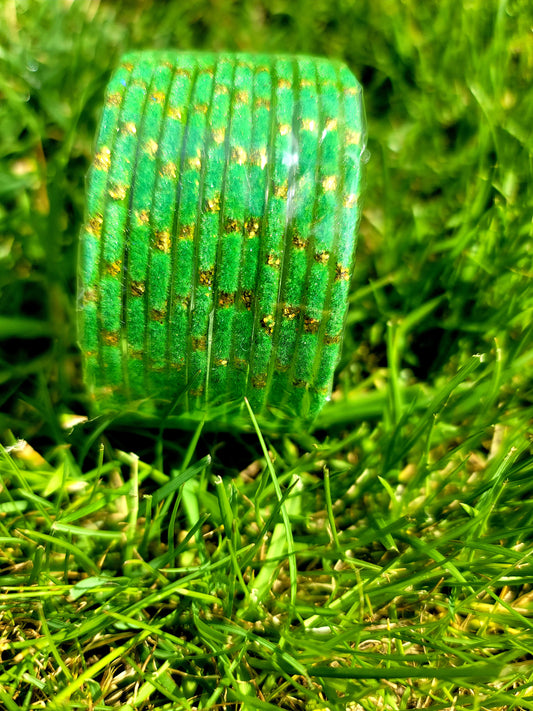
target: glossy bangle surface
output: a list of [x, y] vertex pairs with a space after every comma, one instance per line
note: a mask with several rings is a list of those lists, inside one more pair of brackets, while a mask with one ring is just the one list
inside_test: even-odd
[[86, 383], [96, 413], [115, 412], [187, 427], [203, 420], [217, 428], [250, 426], [244, 399], [246, 395], [261, 425], [268, 429], [292, 429], [310, 425], [330, 394], [341, 343], [360, 211], [361, 163], [365, 132], [361, 87], [344, 64], [313, 57], [158, 51], [127, 54], [109, 81], [87, 192], [87, 214], [80, 241], [79, 279], [80, 285], [79, 335]]

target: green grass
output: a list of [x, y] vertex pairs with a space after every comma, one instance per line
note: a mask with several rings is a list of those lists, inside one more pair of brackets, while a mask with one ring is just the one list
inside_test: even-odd
[[[318, 2], [312, 4], [239, 2], [189, 3], [7, 0], [0, 7], [0, 551], [0, 709], [140, 709], [265, 709], [351, 711], [382, 709], [533, 709], [533, 462], [531, 454], [533, 339], [532, 236], [533, 10], [521, 0]], [[369, 136], [366, 200], [345, 342], [334, 394], [313, 432], [264, 437], [260, 430], [251, 434], [122, 429], [105, 420], [74, 425], [73, 415], [86, 415], [75, 332], [76, 245], [84, 208], [84, 183], [106, 81], [123, 51], [147, 47], [308, 52], [343, 58], [365, 85]]]

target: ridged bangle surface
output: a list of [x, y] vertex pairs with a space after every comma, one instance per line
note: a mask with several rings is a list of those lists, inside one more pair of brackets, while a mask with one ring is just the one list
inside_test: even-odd
[[292, 429], [310, 425], [330, 394], [341, 343], [360, 212], [361, 162], [365, 132], [361, 87], [344, 64], [313, 57], [156, 51], [126, 54], [109, 82], [93, 161], [88, 179], [86, 220], [81, 234], [79, 269], [80, 292], [79, 337], [87, 386], [96, 413], [116, 412], [126, 417], [136, 414], [155, 424], [165, 416], [167, 424], [190, 427], [204, 419], [212, 428], [250, 427], [244, 400], [246, 395], [263, 428]]

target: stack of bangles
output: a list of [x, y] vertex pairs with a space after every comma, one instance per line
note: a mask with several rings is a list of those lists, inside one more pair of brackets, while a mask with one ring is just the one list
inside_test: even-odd
[[214, 428], [251, 427], [245, 397], [261, 426], [269, 430], [308, 427], [330, 395], [344, 327], [360, 210], [361, 167], [365, 130], [361, 87], [347, 67], [334, 61], [303, 56], [157, 51], [126, 54], [109, 82], [93, 161], [88, 180], [86, 218], [81, 234], [79, 268], [80, 296], [78, 322], [85, 377], [94, 414], [110, 413], [191, 428], [202, 421]]

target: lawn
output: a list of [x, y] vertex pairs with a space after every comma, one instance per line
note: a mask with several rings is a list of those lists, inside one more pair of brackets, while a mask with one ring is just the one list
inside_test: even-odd
[[[0, 5], [0, 704], [1, 710], [201, 710], [373, 711], [379, 709], [533, 709], [533, 232], [533, 41], [533, 9], [527, 0], [394, 0], [315, 2], [232, 0], [180, 2], [88, 0], [5, 0]], [[368, 130], [365, 200], [343, 349], [332, 396], [310, 432], [263, 433], [250, 414], [250, 432], [227, 432], [115, 426], [110, 418], [89, 419], [76, 336], [76, 265], [78, 236], [84, 218], [85, 184], [106, 84], [122, 53], [143, 47], [304, 53], [343, 59], [364, 85]]]

